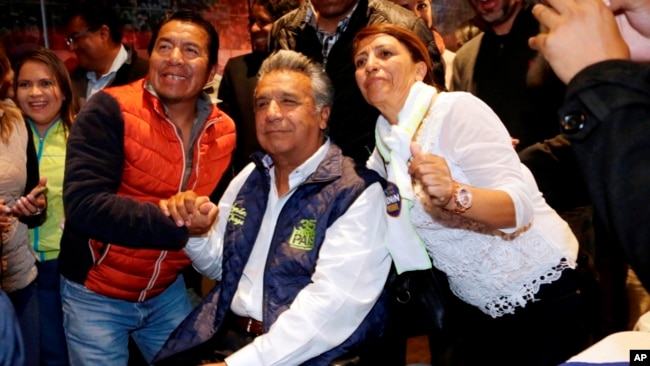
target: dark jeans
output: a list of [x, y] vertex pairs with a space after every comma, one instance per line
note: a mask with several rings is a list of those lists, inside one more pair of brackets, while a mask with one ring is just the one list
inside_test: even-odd
[[38, 276], [36, 281], [38, 288], [38, 303], [40, 334], [40, 355], [42, 359], [41, 365], [50, 366], [65, 366], [69, 364], [68, 357], [67, 348], [63, 326], [63, 314], [61, 302], [60, 287], [60, 275], [57, 259], [38, 262]]
[[39, 321], [37, 286], [35, 282], [33, 282], [24, 288], [7, 294], [13, 304], [21, 331], [22, 335], [25, 352], [25, 366], [39, 366], [40, 359], [39, 344]]
[[5, 292], [0, 289], [0, 365], [4, 366], [23, 365], [25, 361], [24, 357], [25, 353], [20, 328], [15, 314], [14, 307]]

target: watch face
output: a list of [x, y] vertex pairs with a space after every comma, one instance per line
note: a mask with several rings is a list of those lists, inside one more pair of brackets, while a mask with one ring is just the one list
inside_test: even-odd
[[467, 208], [471, 207], [472, 201], [472, 197], [471, 193], [467, 188], [463, 187], [462, 187], [458, 189], [457, 198], [457, 204], [464, 208]]

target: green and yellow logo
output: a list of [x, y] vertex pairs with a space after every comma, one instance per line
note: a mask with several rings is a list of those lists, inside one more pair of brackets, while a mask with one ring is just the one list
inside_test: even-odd
[[245, 208], [238, 207], [236, 203], [234, 203], [230, 211], [228, 219], [228, 222], [234, 225], [238, 225], [239, 226], [243, 225], [247, 215]]
[[290, 247], [297, 249], [306, 250], [310, 250], [314, 248], [315, 239], [316, 233], [315, 229], [316, 227], [316, 220], [301, 220], [299, 226], [294, 228], [290, 238], [289, 243]]

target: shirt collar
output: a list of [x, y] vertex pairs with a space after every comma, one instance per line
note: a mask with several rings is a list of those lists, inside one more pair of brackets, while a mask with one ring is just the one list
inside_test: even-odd
[[129, 57], [128, 53], [124, 45], [120, 45], [120, 49], [118, 53], [114, 59], [112, 64], [108, 72], [99, 78], [96, 77], [96, 73], [93, 71], [88, 71], [86, 75], [89, 80], [94, 81], [104, 78], [117, 72], [121, 68], [123, 64], [125, 64]]
[[[325, 33], [325, 32], [319, 29], [313, 8], [313, 4], [309, 3], [306, 14], [305, 22], [318, 32]], [[338, 22], [336, 33], [337, 34], [343, 33], [347, 28], [348, 24], [349, 26], [350, 19], [357, 7], [359, 2], [358, 1], [345, 17]]]
[[[212, 103], [210, 98], [208, 94], [202, 91], [198, 99], [196, 108], [197, 114], [195, 122], [198, 121], [205, 121], [211, 112], [212, 110]], [[148, 92], [154, 97], [159, 100], [161, 99], [159, 97], [151, 85], [150, 81], [147, 79], [144, 84], [144, 89]], [[161, 100], [161, 104], [163, 106], [165, 113], [168, 117], [168, 112], [167, 108]]]
[[[315, 153], [299, 166], [291, 172], [289, 177], [290, 185], [290, 190], [292, 190], [295, 186], [294, 182], [302, 183], [308, 179], [316, 170], [326, 155], [331, 143], [328, 137], [326, 137], [325, 141]], [[267, 169], [271, 170], [274, 165], [272, 158], [268, 154], [263, 157], [262, 162]]]

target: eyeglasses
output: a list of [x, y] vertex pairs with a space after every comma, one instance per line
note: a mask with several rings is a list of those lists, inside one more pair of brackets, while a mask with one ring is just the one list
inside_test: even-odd
[[80, 38], [85, 36], [95, 31], [96, 30], [92, 30], [88, 28], [80, 32], [70, 35], [65, 38], [65, 41], [68, 46], [70, 46]]

